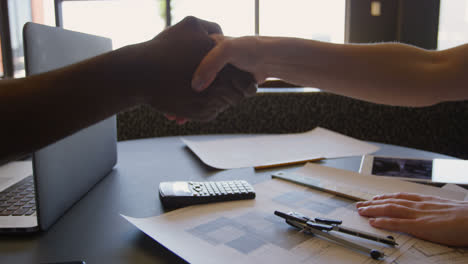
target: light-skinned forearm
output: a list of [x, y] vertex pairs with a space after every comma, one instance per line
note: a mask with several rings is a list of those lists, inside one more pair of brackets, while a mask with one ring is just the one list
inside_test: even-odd
[[258, 60], [257, 71], [268, 77], [276, 77], [295, 84], [312, 87], [316, 87], [330, 92], [377, 103], [406, 106], [425, 106], [444, 101], [461, 100], [468, 99], [468, 91], [465, 87], [468, 82], [468, 46], [466, 45], [443, 51], [430, 51], [399, 43], [371, 44], [334, 44], [295, 38], [267, 37], [256, 37], [257, 41]]

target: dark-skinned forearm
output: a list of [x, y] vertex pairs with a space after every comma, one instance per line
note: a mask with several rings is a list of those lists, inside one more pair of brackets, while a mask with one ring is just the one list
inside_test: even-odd
[[121, 66], [128, 64], [132, 59], [132, 46], [109, 53], [55, 71], [20, 79], [0, 81], [0, 102], [1, 124], [3, 128], [0, 132], [1, 149], [0, 154], [0, 162], [14, 159], [45, 146], [77, 131], [104, 119], [124, 109], [142, 102], [137, 89], [131, 90], [133, 80], [127, 78], [124, 70]]

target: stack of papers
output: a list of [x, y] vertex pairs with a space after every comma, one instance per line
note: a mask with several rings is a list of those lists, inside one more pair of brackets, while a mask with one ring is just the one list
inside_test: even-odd
[[[468, 250], [456, 249], [420, 240], [404, 234], [391, 232], [374, 228], [368, 224], [368, 220], [357, 213], [354, 201], [285, 181], [274, 179], [254, 185], [257, 195], [256, 199], [192, 206], [172, 211], [163, 215], [145, 218], [135, 218], [124, 216], [128, 221], [173, 252], [191, 263], [352, 263], [374, 263], [370, 257], [324, 239], [299, 232], [285, 223], [283, 219], [274, 215], [275, 210], [286, 212], [295, 211], [310, 217], [321, 217], [342, 220], [344, 226], [383, 236], [392, 235], [400, 246], [395, 247], [359, 240], [358, 243], [384, 252], [386, 256], [381, 262], [388, 263], [443, 263], [448, 259], [463, 263], [468, 263]], [[307, 164], [299, 173], [321, 180], [340, 182], [348, 188], [360, 188], [360, 191], [367, 191], [367, 188], [376, 188], [378, 192], [413, 191], [425, 194], [435, 194], [446, 198], [463, 200], [466, 193], [392, 179], [373, 179], [353, 172], [311, 164]], [[363, 182], [370, 181], [369, 185]]]
[[182, 138], [183, 142], [206, 164], [212, 167], [220, 169], [230, 169], [248, 167], [256, 167], [310, 160], [322, 158], [334, 158], [363, 155], [377, 151], [379, 147], [323, 128], [318, 127], [308, 132], [295, 134], [284, 134], [276, 135], [254, 136], [230, 139], [198, 140], [190, 140]]
[[[343, 197], [357, 197], [362, 200], [384, 193], [409, 192], [439, 196], [450, 199], [465, 200], [466, 192], [453, 186], [441, 188], [393, 179], [371, 177], [354, 172], [309, 163], [293, 173], [294, 179], [300, 178], [309, 183], [313, 188], [278, 179], [274, 179], [255, 185], [256, 199], [199, 205], [183, 208], [158, 216], [142, 218], [123, 217], [142, 231], [190, 263], [375, 263], [370, 257], [325, 239], [300, 232], [286, 223], [283, 219], [274, 215], [275, 210], [286, 212], [293, 211], [308, 216], [342, 220], [344, 226], [381, 236], [393, 236], [399, 245], [395, 247], [364, 240], [354, 237], [355, 243], [384, 252], [385, 258], [379, 262], [390, 263], [443, 263], [448, 260], [460, 263], [468, 263], [468, 250], [455, 249], [420, 240], [402, 233], [396, 233], [374, 228], [368, 224], [368, 219], [359, 215], [355, 207], [355, 201]], [[298, 134], [244, 137], [240, 138], [195, 141], [183, 139], [189, 148], [206, 164], [216, 168], [225, 169], [245, 167], [254, 167], [323, 158], [334, 158], [367, 154], [376, 151], [379, 147], [321, 128], [317, 128], [309, 132]]]

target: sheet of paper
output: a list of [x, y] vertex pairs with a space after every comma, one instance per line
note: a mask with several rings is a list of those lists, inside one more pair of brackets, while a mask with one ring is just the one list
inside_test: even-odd
[[0, 167], [0, 191], [2, 191], [10, 186], [26, 177], [32, 175], [32, 161], [14, 161], [16, 162], [11, 162], [4, 165]]
[[378, 150], [377, 146], [322, 128], [318, 127], [308, 132], [293, 134], [270, 135], [246, 137], [230, 139], [199, 140], [195, 141], [182, 138], [183, 142], [206, 164], [212, 167], [222, 169], [227, 169], [262, 166], [276, 164], [308, 160], [319, 158], [333, 158], [362, 155], [371, 153]]
[[340, 193], [350, 194], [354, 196], [361, 197], [365, 199], [371, 199], [373, 196], [385, 193], [410, 192], [428, 195], [435, 195], [449, 199], [460, 200], [465, 200], [466, 193], [462, 191], [458, 191], [451, 189], [440, 188], [422, 184], [388, 178], [370, 177], [357, 172], [338, 169], [319, 165], [311, 163], [307, 164], [293, 173], [305, 177], [312, 178], [316, 184], [322, 188]]
[[403, 234], [390, 232], [373, 228], [368, 224], [367, 219], [358, 215], [353, 201], [285, 181], [273, 179], [254, 186], [257, 196], [255, 200], [248, 200], [193, 206], [176, 210], [159, 216], [144, 218], [123, 217], [142, 231], [190, 263], [340, 263], [377, 263], [368, 256], [321, 238], [301, 233], [291, 227], [282, 219], [272, 214], [276, 210], [287, 212], [294, 211], [310, 216], [318, 216], [343, 220], [343, 225], [376, 234], [394, 236], [399, 245], [395, 248], [361, 240], [360, 243], [384, 251], [386, 256], [382, 263], [437, 263], [445, 259], [457, 259], [462, 263], [468, 261], [468, 251], [450, 248], [419, 240]]

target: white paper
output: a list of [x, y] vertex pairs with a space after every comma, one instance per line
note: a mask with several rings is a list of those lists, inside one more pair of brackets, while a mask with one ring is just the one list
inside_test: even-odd
[[254, 136], [230, 139], [192, 140], [182, 138], [183, 142], [206, 164], [215, 168], [224, 169], [229, 169], [247, 167], [252, 167], [308, 160], [320, 158], [335, 158], [368, 154], [379, 150], [377, 146], [322, 128], [318, 127], [308, 132], [293, 134], [289, 134]]
[[318, 237], [300, 233], [274, 214], [275, 209], [285, 212], [295, 211], [311, 217], [324, 217], [343, 220], [345, 226], [380, 235], [393, 235], [399, 245], [395, 248], [376, 243], [359, 240], [360, 244], [384, 251], [386, 256], [382, 263], [391, 263], [395, 260], [399, 263], [434, 263], [441, 260], [455, 258], [463, 263], [468, 263], [468, 252], [460, 249], [454, 249], [419, 240], [404, 234], [390, 232], [373, 228], [367, 223], [367, 218], [358, 215], [354, 202], [326, 193], [281, 180], [270, 180], [254, 186], [257, 196], [255, 200], [251, 200], [217, 203], [187, 207], [158, 216], [142, 218], [123, 217], [142, 231], [190, 263], [282, 263], [377, 263], [366, 255]]

